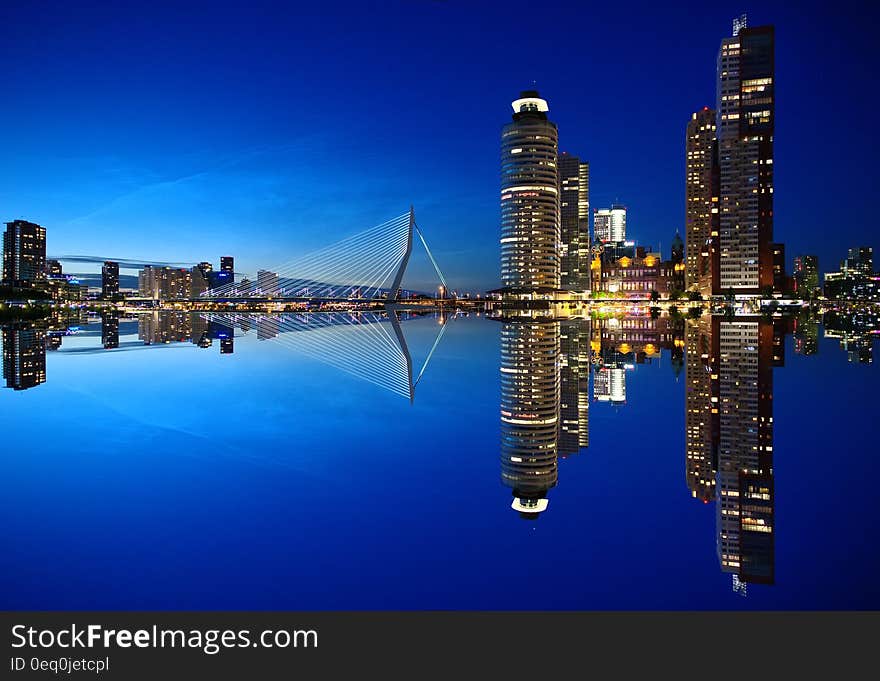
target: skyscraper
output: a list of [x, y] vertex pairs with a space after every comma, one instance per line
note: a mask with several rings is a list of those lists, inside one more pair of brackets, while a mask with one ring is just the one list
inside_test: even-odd
[[720, 253], [720, 289], [724, 292], [755, 294], [774, 284], [771, 245], [773, 241], [773, 142], [775, 115], [774, 30], [772, 26], [748, 28], [743, 16], [734, 22], [734, 36], [722, 39], [717, 64], [717, 81], [720, 190], [719, 243]]
[[594, 210], [594, 238], [596, 242], [607, 243], [620, 243], [626, 240], [626, 207], [620, 204], [612, 204], [611, 209], [598, 209]]
[[3, 280], [6, 284], [15, 286], [28, 285], [44, 276], [46, 265], [46, 230], [40, 225], [22, 220], [7, 222], [3, 242]]
[[564, 152], [558, 158], [561, 244], [560, 252], [561, 260], [561, 289], [569, 291], [586, 292], [590, 290], [589, 164]]
[[701, 111], [694, 113], [687, 125], [686, 142], [686, 250], [685, 286], [689, 290], [697, 291], [706, 296], [718, 291], [718, 198], [719, 186], [718, 149], [716, 134], [716, 111], [705, 106]]
[[503, 127], [501, 143], [501, 285], [506, 292], [514, 294], [548, 293], [560, 289], [560, 260], [559, 187], [557, 167], [558, 143], [557, 125], [547, 119], [548, 104], [535, 90], [523, 91], [520, 98], [512, 102], [514, 120]]
[[118, 262], [108, 261], [104, 261], [102, 268], [102, 298], [109, 299], [119, 294], [119, 266]]
[[222, 256], [220, 259], [220, 268], [221, 272], [227, 272], [231, 274], [234, 273], [234, 258], [231, 256]]
[[802, 299], [809, 299], [819, 288], [819, 273], [818, 256], [812, 255], [802, 255], [794, 258], [794, 267], [793, 276], [795, 289], [795, 293]]

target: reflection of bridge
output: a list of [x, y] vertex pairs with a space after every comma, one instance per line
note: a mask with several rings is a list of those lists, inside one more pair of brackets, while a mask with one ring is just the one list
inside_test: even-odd
[[421, 379], [445, 330], [449, 317], [443, 318], [441, 327], [427, 356], [417, 375], [413, 378], [412, 358], [400, 324], [400, 312], [389, 304], [384, 311], [342, 313], [336, 312], [289, 313], [264, 315], [241, 313], [203, 313], [200, 317], [232, 329], [256, 329], [258, 339], [272, 341], [373, 384], [413, 400], [416, 387]]
[[410, 208], [408, 212], [386, 222], [344, 239], [336, 243], [268, 270], [260, 270], [253, 279], [247, 278], [208, 290], [201, 295], [202, 299], [219, 302], [274, 301], [396, 301], [400, 296], [402, 280], [412, 252], [414, 236], [418, 236], [443, 286], [446, 282], [415, 220], [414, 210]]

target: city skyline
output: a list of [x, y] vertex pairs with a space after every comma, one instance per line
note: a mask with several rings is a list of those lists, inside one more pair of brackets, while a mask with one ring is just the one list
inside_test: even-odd
[[[598, 29], [616, 18], [613, 9], [597, 9], [585, 26], [588, 69], [580, 75], [591, 87], [571, 89], [572, 67], [564, 65], [566, 50], [539, 39], [556, 58], [517, 74], [497, 70], [494, 55], [509, 25], [498, 16], [487, 33], [465, 21], [462, 40], [477, 44], [473, 80], [457, 76], [465, 55], [453, 54], [439, 67], [424, 69], [424, 60], [441, 49], [446, 30], [461, 22], [463, 7], [439, 5], [408, 6], [396, 16], [365, 17], [355, 8], [338, 21], [364, 21], [376, 36], [390, 36], [405, 23], [424, 21], [420, 55], [405, 66], [395, 59], [406, 47], [363, 50], [367, 76], [354, 83], [331, 53], [307, 39], [281, 51], [278, 63], [270, 62], [265, 46], [278, 47], [284, 29], [296, 30], [292, 15], [277, 16], [279, 29], [266, 33], [266, 45], [232, 55], [219, 47], [242, 19], [244, 35], [266, 24], [249, 10], [220, 11], [212, 27], [190, 44], [186, 30], [194, 18], [187, 10], [155, 9], [169, 24], [162, 58], [152, 63], [137, 49], [116, 64], [99, 66], [89, 47], [99, 44], [112, 51], [111, 23], [120, 21], [147, 30], [122, 9], [78, 12], [69, 22], [83, 28], [79, 45], [60, 35], [39, 58], [26, 41], [30, 31], [45, 27], [23, 7], [2, 9], [6, 24], [24, 27], [2, 48], [14, 66], [7, 76], [26, 110], [45, 94], [65, 103], [65, 116], [17, 118], [13, 109], [4, 110], [3, 143], [16, 160], [15, 171], [3, 175], [0, 194], [5, 220], [25, 219], [43, 225], [50, 234], [49, 257], [70, 253], [196, 263], [213, 254], [234, 253], [244, 272], [275, 264], [279, 247], [291, 254], [313, 249], [327, 233], [340, 238], [405, 202], [417, 203], [426, 230], [457, 289], [477, 291], [497, 287], [497, 245], [497, 134], [512, 95], [535, 82], [559, 127], [559, 149], [589, 162], [591, 206], [627, 205], [629, 228], [642, 242], [667, 245], [676, 231], [684, 234], [684, 148], [681, 132], [692, 112], [714, 104], [714, 55], [737, 10], [708, 9], [698, 17], [646, 9], [627, 19], [626, 29], [640, 37], [610, 58], [597, 55], [611, 40]], [[752, 24], [776, 27], [776, 72], [780, 85], [776, 157], [774, 240], [788, 244], [788, 256], [815, 252], [824, 270], [854, 244], [871, 244], [869, 173], [817, 174], [810, 170], [809, 158], [819, 154], [835, 165], [859, 168], [865, 163], [857, 145], [842, 145], [815, 133], [833, 111], [800, 74], [808, 70], [841, 84], [856, 84], [868, 67], [857, 57], [868, 49], [867, 30], [847, 23], [843, 14], [823, 16], [821, 26], [806, 12], [772, 4], [754, 8], [743, 4]], [[818, 210], [800, 199], [807, 195], [847, 201], [851, 223], [829, 231]], [[593, 91], [613, 84], [619, 105], [610, 113], [585, 103]], [[640, 69], [677, 30], [691, 39], [666, 48], [663, 72]], [[302, 50], [312, 50], [311, 73], [291, 67]], [[326, 16], [298, 17], [306, 27], [333, 27]], [[206, 102], [183, 95], [188, 82], [198, 82]], [[855, 118], [853, 135], [870, 140], [867, 123]], [[404, 89], [396, 86], [418, 68], [423, 77]], [[172, 111], [157, 111], [155, 103], [170, 95], [175, 103]], [[263, 105], [242, 109], [235, 96], [247, 95]], [[196, 58], [196, 47], [219, 57], [206, 65]], [[450, 106], [470, 124], [448, 125]], [[221, 93], [217, 79], [231, 74], [231, 87]], [[847, 42], [819, 40], [846, 31]], [[135, 85], [121, 76], [132, 69], [139, 77]], [[488, 8], [467, 15], [488, 20]], [[465, 145], [468, 164], [455, 159]], [[343, 148], [354, 162], [339, 164]], [[26, 83], [44, 82], [43, 93]], [[73, 82], [57, 81], [61, 69]], [[809, 49], [811, 38], [824, 50]]]

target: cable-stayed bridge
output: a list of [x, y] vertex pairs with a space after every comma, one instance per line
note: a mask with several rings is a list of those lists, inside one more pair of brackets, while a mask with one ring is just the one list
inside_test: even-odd
[[451, 316], [442, 317], [440, 329], [421, 367], [414, 377], [413, 362], [400, 322], [400, 312], [389, 308], [383, 311], [286, 313], [277, 314], [229, 313], [199, 313], [203, 319], [234, 329], [256, 329], [258, 339], [271, 341], [413, 401], [416, 389], [444, 333]]
[[412, 206], [408, 212], [330, 245], [267, 270], [259, 270], [253, 278], [246, 278], [211, 289], [201, 294], [201, 300], [224, 302], [279, 300], [376, 301], [390, 302], [399, 300], [403, 278], [413, 250], [414, 236], [419, 238], [444, 289], [448, 290], [445, 279], [416, 223]]

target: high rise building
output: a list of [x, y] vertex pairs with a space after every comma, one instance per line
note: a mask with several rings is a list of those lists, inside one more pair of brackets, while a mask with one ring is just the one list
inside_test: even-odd
[[832, 299], [869, 301], [880, 302], [880, 277], [874, 276], [873, 253], [871, 246], [849, 249], [847, 258], [842, 262], [840, 272], [826, 272], [824, 279], [824, 290], [825, 296]]
[[147, 265], [139, 273], [139, 294], [144, 297], [160, 300], [187, 299], [192, 295], [192, 274], [191, 270], [166, 267], [155, 267]]
[[793, 275], [794, 287], [795, 293], [802, 299], [808, 299], [814, 295], [819, 288], [819, 273], [818, 256], [814, 255], [801, 255], [794, 259]]
[[623, 243], [626, 239], [626, 207], [620, 204], [612, 204], [611, 209], [598, 209], [594, 210], [594, 241], [604, 243]]
[[548, 506], [547, 491], [557, 484], [560, 389], [559, 363], [560, 339], [560, 323], [555, 321], [529, 321], [504, 323], [501, 330], [501, 455], [502, 483], [513, 490], [512, 508], [525, 518], [535, 518]]
[[842, 266], [842, 269], [868, 276], [872, 275], [874, 271], [873, 264], [873, 252], [872, 247], [862, 247], [849, 249], [847, 258]]
[[773, 292], [784, 292], [788, 291], [793, 287], [790, 283], [791, 279], [787, 274], [785, 268], [785, 246], [781, 243], [772, 243], [771, 247], [773, 278]]
[[118, 262], [108, 261], [104, 261], [102, 268], [102, 297], [106, 299], [111, 299], [119, 294], [119, 266]]
[[45, 270], [46, 275], [50, 277], [59, 277], [63, 276], [63, 271], [62, 264], [57, 260], [52, 259], [46, 261]]
[[701, 111], [694, 113], [687, 125], [686, 138], [686, 253], [685, 284], [687, 289], [709, 296], [718, 292], [719, 282], [718, 242], [719, 216], [719, 177], [716, 111], [705, 106]]
[[234, 258], [231, 256], [222, 256], [220, 259], [220, 268], [221, 272], [227, 272], [231, 274], [234, 273]]
[[46, 230], [40, 225], [22, 220], [7, 222], [3, 242], [3, 282], [9, 285], [18, 286], [27, 286], [44, 276], [46, 267]]
[[590, 245], [589, 176], [589, 164], [564, 152], [558, 158], [561, 244], [560, 249], [560, 270], [561, 289], [570, 291], [588, 292], [590, 288]]
[[748, 29], [744, 16], [734, 22], [734, 36], [722, 39], [717, 64], [717, 122], [720, 194], [719, 239], [720, 284], [721, 292], [732, 291], [736, 294], [755, 294], [774, 284], [771, 244], [773, 240], [773, 143], [775, 116], [774, 30], [771, 25]]
[[536, 91], [528, 90], [512, 103], [514, 120], [503, 127], [501, 142], [501, 287], [509, 294], [548, 293], [560, 289], [560, 257], [559, 188], [557, 162], [558, 150], [558, 134], [556, 124], [547, 119], [548, 104]]
[[6, 382], [6, 386], [15, 390], [25, 390], [46, 382], [46, 355], [47, 341], [45, 327], [25, 325], [21, 326], [3, 327], [2, 332], [2, 339], [3, 377]]

